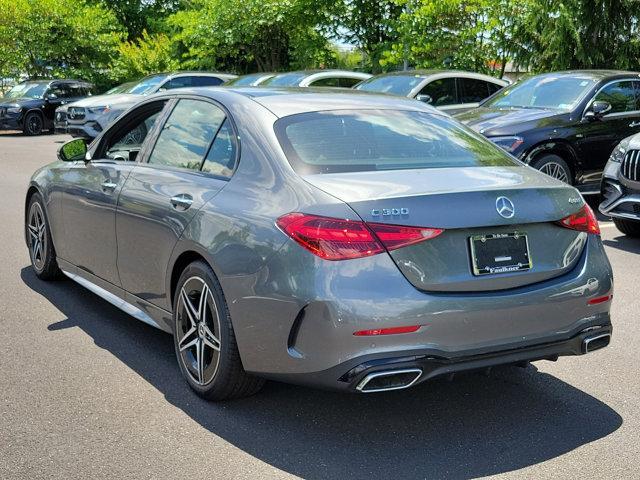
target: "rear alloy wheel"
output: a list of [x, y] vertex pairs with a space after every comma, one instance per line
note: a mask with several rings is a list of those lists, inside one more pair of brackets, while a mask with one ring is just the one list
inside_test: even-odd
[[616, 218], [613, 218], [613, 221], [617, 229], [624, 234], [628, 236], [636, 238], [640, 236], [640, 221], [629, 220]]
[[571, 170], [565, 161], [557, 155], [552, 154], [548, 154], [542, 156], [531, 163], [531, 166], [552, 177], [556, 179], [569, 184], [573, 184], [573, 180]]
[[24, 133], [29, 136], [41, 135], [43, 131], [44, 126], [44, 122], [43, 118], [39, 113], [35, 112], [31, 112], [25, 117], [24, 124]]
[[247, 374], [242, 366], [228, 309], [220, 286], [211, 268], [204, 262], [198, 261], [189, 265], [184, 271], [179, 279], [174, 300], [174, 344], [179, 365], [182, 373], [192, 389], [202, 397], [212, 400], [223, 400], [251, 395], [255, 393], [262, 387], [264, 380]]
[[57, 264], [55, 251], [51, 239], [51, 235], [40, 194], [35, 193], [31, 198], [29, 203], [26, 228], [27, 243], [29, 250], [32, 266], [37, 276], [43, 280], [50, 280], [59, 277], [61, 273]]

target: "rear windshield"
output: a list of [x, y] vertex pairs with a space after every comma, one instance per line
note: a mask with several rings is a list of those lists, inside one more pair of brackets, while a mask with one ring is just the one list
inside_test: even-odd
[[307, 113], [289, 116], [278, 120], [275, 125], [276, 133], [292, 167], [303, 174], [433, 168], [489, 166], [516, 166], [518, 162], [497, 146], [448, 117], [416, 111], [376, 110], [346, 111], [346, 110]]

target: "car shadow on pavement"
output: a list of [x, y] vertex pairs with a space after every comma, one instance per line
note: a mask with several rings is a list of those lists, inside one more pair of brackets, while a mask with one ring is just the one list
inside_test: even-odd
[[269, 382], [261, 393], [249, 398], [216, 404], [204, 401], [192, 393], [180, 376], [170, 336], [130, 317], [71, 281], [45, 283], [37, 279], [29, 266], [20, 271], [23, 282], [50, 302], [68, 318], [47, 327], [52, 336], [60, 329], [79, 328], [92, 338], [96, 346], [107, 350], [161, 392], [169, 402], [182, 410], [201, 426], [258, 459], [281, 470], [309, 479], [430, 478], [472, 478], [511, 471], [551, 459], [608, 435], [621, 426], [622, 418], [603, 402], [551, 375], [537, 372], [535, 368], [504, 367], [485, 377], [479, 374], [461, 375], [452, 382], [437, 380], [407, 390], [374, 395], [341, 394]]
[[603, 244], [608, 247], [615, 248], [627, 252], [636, 254], [640, 253], [640, 239], [631, 237], [622, 234], [612, 239], [603, 239]]

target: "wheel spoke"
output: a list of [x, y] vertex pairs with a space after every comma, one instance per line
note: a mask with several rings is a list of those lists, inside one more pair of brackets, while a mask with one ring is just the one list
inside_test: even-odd
[[186, 334], [180, 342], [180, 351], [183, 352], [188, 348], [190, 348], [197, 344], [199, 339], [197, 336], [195, 337], [189, 342], [183, 344], [183, 343], [188, 336]]
[[205, 334], [204, 339], [205, 344], [211, 348], [216, 351], [220, 351], [220, 342], [216, 336], [212, 333], [208, 326], [204, 325], [204, 330]]
[[196, 345], [196, 355], [198, 374], [198, 379], [199, 383], [204, 384], [204, 344], [202, 341], [198, 341]]
[[35, 243], [34, 250], [33, 256], [34, 254], [34, 260], [41, 260], [41, 244], [39, 240]]
[[191, 324], [191, 327], [195, 329], [196, 327], [198, 317], [197, 313], [192, 304], [183, 286], [180, 295], [183, 303]]
[[209, 290], [207, 284], [203, 282], [203, 285], [198, 308], [197, 317], [199, 321], [205, 321], [207, 299]]

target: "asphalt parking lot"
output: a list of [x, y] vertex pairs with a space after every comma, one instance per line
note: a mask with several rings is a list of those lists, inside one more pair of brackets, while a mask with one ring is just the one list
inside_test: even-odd
[[23, 234], [24, 196], [31, 173], [55, 158], [56, 147], [68, 137], [50, 135], [33, 138], [6, 132], [0, 135], [0, 259], [0, 479], [75, 478], [304, 478], [308, 479], [471, 478], [490, 476], [509, 478], [640, 478], [640, 429], [640, 297], [639, 293], [640, 242], [623, 236], [604, 218], [601, 234], [615, 273], [616, 287], [613, 308], [614, 336], [611, 347], [589, 355], [537, 363], [526, 369], [511, 367], [496, 370], [489, 375], [467, 374], [452, 381], [438, 380], [404, 391], [364, 396], [344, 395], [269, 382], [255, 397], [219, 404], [208, 403], [193, 394], [181, 378], [169, 336], [130, 317], [71, 281], [43, 283], [32, 273]]

